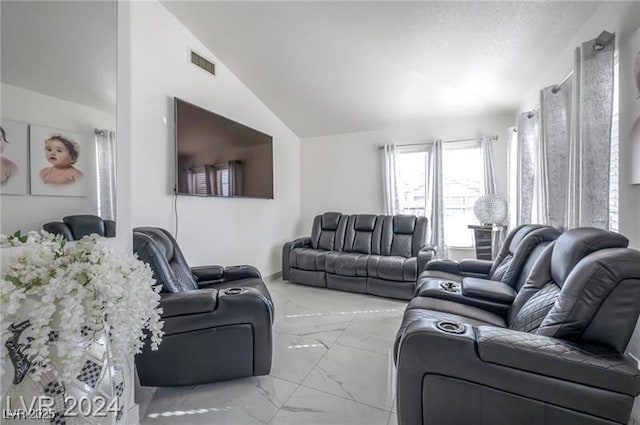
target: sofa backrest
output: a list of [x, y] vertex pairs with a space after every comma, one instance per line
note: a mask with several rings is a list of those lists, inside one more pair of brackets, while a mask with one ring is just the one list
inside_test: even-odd
[[513, 257], [519, 246], [528, 234], [545, 226], [542, 225], [532, 224], [525, 224], [512, 229], [506, 237], [494, 261], [489, 273], [489, 279], [498, 281], [502, 281], [504, 275], [510, 267]]
[[427, 226], [427, 218], [408, 215], [398, 215], [394, 216], [382, 215], [350, 215], [347, 220], [345, 236], [344, 251], [368, 254], [390, 256], [414, 257], [418, 255], [418, 251], [424, 246], [425, 242]]
[[74, 215], [64, 217], [62, 222], [50, 222], [43, 225], [43, 230], [54, 234], [61, 235], [66, 239], [70, 241], [79, 240], [83, 237], [88, 235], [95, 234], [106, 237], [115, 237], [115, 221], [111, 220], [104, 220], [100, 217], [93, 215]]
[[[640, 303], [640, 285], [634, 284], [634, 279], [640, 284], [640, 264], [630, 266], [634, 259], [639, 264], [640, 252], [626, 249], [628, 241], [624, 236], [603, 229], [579, 228], [567, 231], [545, 249], [533, 267], [510, 309], [507, 321], [510, 329], [536, 333], [571, 340], [577, 340], [585, 337], [593, 342], [604, 343], [617, 349], [628, 342], [627, 327], [621, 332], [613, 327], [603, 331], [603, 324], [607, 321], [600, 310], [605, 307], [607, 315], [614, 315], [610, 322], [616, 323], [637, 314]], [[636, 302], [633, 306], [625, 303], [623, 296]], [[621, 310], [614, 313], [610, 310], [615, 307]], [[616, 335], [606, 337], [607, 332]], [[591, 323], [599, 316], [599, 320]]]
[[418, 255], [418, 251], [425, 245], [426, 234], [427, 230], [427, 219], [424, 217], [419, 217], [411, 215], [398, 215], [394, 216], [380, 216], [381, 224], [380, 255], [386, 255], [408, 257], [414, 257]]
[[344, 251], [349, 252], [353, 252], [367, 254], [380, 254], [380, 240], [382, 220], [379, 220], [379, 216], [373, 215], [358, 214], [349, 216], [346, 224], [346, 229], [344, 245]]
[[348, 216], [345, 216], [338, 212], [327, 212], [315, 217], [313, 222], [311, 236], [311, 247], [316, 249], [342, 251], [344, 246], [345, 232]]
[[162, 285], [162, 292], [170, 292], [175, 293], [198, 289], [196, 281], [177, 243], [171, 234], [164, 229], [152, 227], [141, 227], [133, 229], [133, 250], [138, 256], [140, 260], [150, 265], [157, 283]]
[[498, 266], [495, 262], [489, 277], [490, 279], [503, 282], [517, 289], [521, 288], [524, 284], [524, 280], [527, 276], [521, 277], [526, 264], [530, 259], [534, 263], [537, 257], [541, 254], [541, 250], [535, 250], [541, 244], [547, 245], [556, 239], [562, 232], [550, 226], [531, 225], [527, 225], [519, 228], [515, 233], [508, 244], [503, 244], [507, 246], [506, 254]]
[[538, 329], [537, 334], [568, 340], [609, 346], [619, 353], [624, 352], [636, 325], [640, 310], [640, 252], [626, 248], [610, 248], [597, 251], [580, 260], [564, 281], [558, 298]]
[[415, 257], [425, 244], [428, 222], [426, 218], [409, 215], [376, 215], [364, 214], [344, 215], [338, 212], [327, 212], [314, 218], [311, 235], [311, 246], [315, 249], [350, 252], [377, 255], [411, 257]]

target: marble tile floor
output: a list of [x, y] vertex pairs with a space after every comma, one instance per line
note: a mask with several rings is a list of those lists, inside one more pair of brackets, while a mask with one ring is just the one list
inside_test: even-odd
[[140, 425], [194, 424], [257, 425], [263, 424], [276, 425], [294, 424], [299, 425], [396, 425], [395, 400], [395, 369], [392, 358], [393, 341], [400, 324], [406, 302], [378, 297], [299, 285], [278, 279], [267, 283], [276, 307], [276, 314], [273, 331], [273, 361], [270, 375], [199, 386], [168, 388], [141, 388], [136, 395], [140, 408]]

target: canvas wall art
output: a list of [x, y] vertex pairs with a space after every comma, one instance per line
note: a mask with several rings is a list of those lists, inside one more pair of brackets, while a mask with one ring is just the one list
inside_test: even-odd
[[90, 162], [90, 136], [78, 133], [35, 125], [30, 125], [30, 149], [31, 195], [68, 196], [87, 196], [88, 178], [87, 173]]
[[28, 190], [29, 169], [28, 168], [28, 124], [21, 122], [3, 118], [0, 121], [0, 194], [21, 195], [27, 194]]

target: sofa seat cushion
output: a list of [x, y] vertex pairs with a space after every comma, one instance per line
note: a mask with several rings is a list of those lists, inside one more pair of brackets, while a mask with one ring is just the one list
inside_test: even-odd
[[311, 271], [325, 271], [325, 264], [327, 256], [331, 251], [309, 248], [294, 248], [289, 255], [289, 261], [290, 267]]
[[329, 252], [326, 257], [325, 268], [326, 272], [344, 276], [365, 277], [367, 276], [367, 263], [370, 255], [361, 253], [339, 252]]
[[411, 257], [407, 258], [399, 256], [388, 256], [370, 255], [367, 264], [367, 273], [369, 277], [398, 281], [416, 281], [417, 275], [417, 257]]

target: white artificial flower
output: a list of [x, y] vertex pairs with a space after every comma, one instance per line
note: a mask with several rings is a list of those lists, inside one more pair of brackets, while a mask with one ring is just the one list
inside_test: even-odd
[[[160, 298], [150, 267], [140, 261], [132, 254], [114, 251], [96, 234], [69, 245], [60, 237], [43, 231], [29, 232], [26, 243], [10, 236], [0, 235], [0, 245], [24, 245], [24, 251], [3, 263], [0, 275], [0, 332], [1, 338], [0, 361], [8, 355], [3, 343], [11, 336], [8, 326], [29, 320], [29, 342], [23, 350], [32, 365], [31, 376], [37, 380], [48, 368], [53, 354], [61, 361], [62, 373], [67, 379], [77, 376], [82, 367], [82, 355], [89, 345], [107, 336], [112, 357], [117, 361], [128, 358], [141, 351], [145, 339], [149, 337], [152, 349], [157, 349], [163, 334], [158, 305]], [[55, 330], [58, 336], [55, 341], [50, 341], [50, 333]]]

